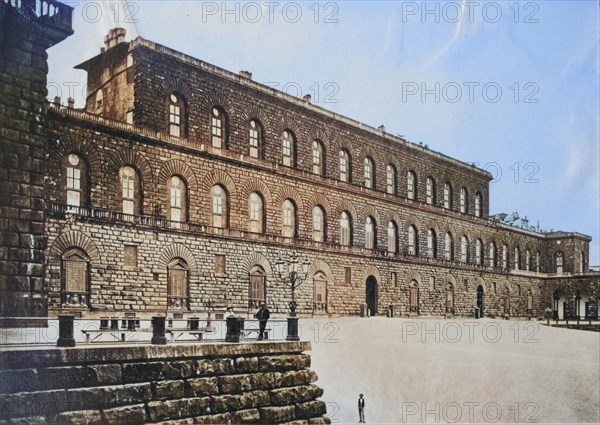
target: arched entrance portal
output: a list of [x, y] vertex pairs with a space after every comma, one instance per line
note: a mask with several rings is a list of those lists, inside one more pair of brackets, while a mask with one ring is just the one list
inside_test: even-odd
[[453, 284], [449, 282], [447, 285], [446, 290], [446, 313], [449, 314], [454, 314], [455, 311], [454, 306], [454, 288]]
[[552, 297], [553, 309], [552, 307], [553, 313], [553, 317], [552, 315], [553, 320], [560, 320], [564, 319], [564, 306], [560, 303], [561, 295], [559, 290], [555, 290], [553, 293]]
[[479, 309], [480, 317], [484, 317], [484, 290], [483, 288], [480, 284], [477, 289], [477, 308]]
[[377, 314], [377, 281], [375, 277], [371, 275], [367, 278], [366, 283], [366, 304], [370, 315], [373, 316]]

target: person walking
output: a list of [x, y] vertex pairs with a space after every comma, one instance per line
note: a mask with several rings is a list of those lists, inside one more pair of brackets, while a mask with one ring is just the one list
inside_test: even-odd
[[270, 317], [270, 313], [266, 306], [267, 305], [263, 302], [260, 307], [260, 308], [256, 314], [255, 313], [255, 318], [258, 319], [259, 323], [259, 333], [257, 341], [258, 340], [262, 340], [264, 335], [267, 322]]
[[364, 411], [365, 405], [365, 400], [362, 393], [361, 395], [360, 393], [358, 401], [359, 421], [361, 423], [365, 423]]

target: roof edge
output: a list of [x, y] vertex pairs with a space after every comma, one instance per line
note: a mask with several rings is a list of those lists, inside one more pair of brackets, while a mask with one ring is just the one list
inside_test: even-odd
[[371, 134], [387, 142], [395, 143], [421, 152], [434, 158], [442, 160], [474, 172], [491, 181], [493, 177], [491, 173], [475, 166], [409, 141], [340, 114], [333, 112], [304, 100], [293, 96], [247, 78], [168, 47], [141, 37], [137, 37], [130, 42], [130, 50], [140, 47], [145, 47], [155, 51], [172, 57], [192, 66], [197, 67], [204, 71], [229, 80], [246, 87], [251, 88], [290, 103], [296, 106], [318, 114]]

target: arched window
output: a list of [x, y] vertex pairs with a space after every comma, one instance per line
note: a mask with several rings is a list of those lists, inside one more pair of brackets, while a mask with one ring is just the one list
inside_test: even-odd
[[249, 155], [254, 158], [262, 158], [263, 136], [263, 131], [261, 123], [257, 119], [252, 119], [249, 123]]
[[365, 157], [364, 162], [364, 183], [365, 187], [370, 188], [374, 188], [375, 186], [375, 179], [374, 175], [375, 173], [374, 164], [373, 160], [369, 157]]
[[63, 253], [61, 259], [62, 263], [61, 296], [61, 303], [63, 307], [72, 307], [87, 308], [89, 303], [89, 284], [90, 278], [89, 269], [90, 259], [84, 251], [78, 248], [71, 248]]
[[489, 247], [489, 263], [490, 267], [494, 268], [497, 267], [497, 257], [496, 246], [495, 242], [491, 241]]
[[541, 270], [541, 254], [539, 250], [537, 251], [536, 252], [536, 257], [535, 261], [536, 265], [536, 272], [540, 272]]
[[173, 228], [181, 228], [180, 222], [187, 222], [187, 189], [185, 181], [179, 176], [173, 176], [169, 181], [169, 219]]
[[531, 269], [531, 254], [529, 249], [527, 249], [525, 255], [525, 269], [526, 271], [530, 271]]
[[435, 181], [432, 177], [428, 177], [426, 181], [426, 203], [430, 205], [435, 205], [436, 200], [435, 197]]
[[344, 246], [350, 246], [352, 243], [352, 220], [351, 215], [346, 211], [342, 211], [340, 219], [340, 244]]
[[295, 139], [293, 133], [289, 130], [284, 130], [281, 136], [282, 156], [282, 164], [289, 167], [295, 167]]
[[223, 186], [219, 185], [215, 185], [211, 190], [212, 210], [212, 221], [211, 226], [218, 228], [228, 228], [228, 195], [226, 190]]
[[397, 253], [398, 251], [398, 229], [397, 225], [394, 221], [390, 221], [388, 224], [388, 252], [393, 253]]
[[140, 179], [135, 169], [130, 166], [123, 166], [120, 170], [119, 174], [121, 187], [122, 212], [127, 215], [137, 215], [141, 214], [141, 204], [140, 199], [141, 195], [140, 186]]
[[286, 199], [282, 205], [282, 224], [283, 222], [282, 230], [282, 234], [284, 237], [295, 238], [297, 233], [296, 232], [296, 206], [292, 200]]
[[189, 267], [185, 261], [181, 258], [177, 258], [168, 264], [168, 268], [167, 272], [168, 276], [167, 294], [168, 298], [167, 304], [170, 309], [185, 309], [189, 308], [189, 298], [188, 294], [189, 280]]
[[374, 219], [370, 216], [368, 216], [365, 221], [365, 249], [376, 249], [376, 224]]
[[407, 198], [412, 200], [416, 200], [417, 198], [417, 182], [416, 173], [412, 170], [408, 172], [407, 177]]
[[462, 187], [460, 190], [460, 212], [466, 214], [468, 211], [468, 193], [466, 188]]
[[480, 238], [476, 240], [475, 249], [475, 263], [478, 265], [483, 266], [483, 260], [484, 256], [483, 249], [483, 243]]
[[249, 197], [249, 231], [255, 233], [264, 233], [264, 203], [263, 198], [260, 193], [256, 192], [252, 192]]
[[554, 253], [555, 265], [555, 271], [558, 275], [563, 273], [563, 253], [562, 251], [558, 251]]
[[468, 263], [469, 259], [468, 244], [469, 246], [468, 240], [466, 236], [462, 236], [461, 239], [460, 254], [460, 261], [463, 263]]
[[389, 194], [396, 194], [396, 170], [393, 164], [388, 164], [386, 168], [386, 192]]
[[446, 287], [446, 313], [453, 313], [455, 312], [454, 305], [454, 288], [453, 284], [449, 282]]
[[450, 261], [454, 259], [454, 255], [453, 238], [451, 233], [448, 231], [445, 235], [444, 244], [444, 259]]
[[326, 275], [321, 271], [317, 271], [313, 277], [314, 291], [314, 295], [313, 299], [314, 307], [315, 312], [324, 313], [327, 311], [327, 286]]
[[408, 254], [410, 255], [417, 256], [418, 254], [418, 233], [417, 229], [414, 225], [410, 225], [408, 229]]
[[453, 207], [452, 199], [453, 199], [452, 187], [450, 183], [446, 182], [444, 186], [444, 202], [443, 204], [444, 208], [448, 209], [452, 209]]
[[506, 245], [504, 243], [502, 246], [502, 269], [507, 270], [508, 268], [508, 249]]
[[249, 273], [249, 308], [254, 309], [258, 308], [262, 302], [266, 302], [266, 274], [264, 270], [261, 266], [255, 265], [257, 266], [252, 267]]
[[520, 256], [520, 251], [519, 247], [515, 247], [514, 250], [514, 269], [516, 270], [520, 270], [520, 265], [521, 261]]
[[313, 241], [319, 242], [323, 242], [326, 240], [325, 233], [325, 229], [326, 223], [325, 218], [325, 214], [324, 209], [318, 205], [313, 208], [312, 214], [313, 224]]
[[341, 149], [339, 156], [339, 180], [346, 182], [351, 182], [351, 158], [349, 152], [345, 149]]
[[321, 175], [325, 175], [325, 150], [323, 145], [321, 141], [315, 140], [312, 145], [312, 170], [314, 174]]
[[409, 311], [412, 312], [419, 314], [419, 286], [417, 281], [413, 280], [410, 285], [409, 290]]
[[218, 148], [226, 148], [226, 118], [224, 113], [221, 108], [213, 107], [211, 110], [211, 138], [212, 146]]
[[72, 153], [65, 156], [62, 163], [63, 171], [63, 185], [65, 192], [65, 201], [68, 206], [79, 207], [87, 206], [87, 194], [88, 188], [87, 179], [88, 181], [87, 164], [79, 155]]
[[177, 137], [186, 137], [186, 105], [185, 101], [183, 97], [177, 94], [171, 94], [169, 97], [169, 135]]
[[437, 256], [437, 235], [434, 229], [430, 228], [428, 231], [427, 242], [427, 256], [431, 258], [436, 258]]
[[482, 198], [481, 193], [477, 192], [475, 195], [475, 216], [478, 217], [482, 217]]

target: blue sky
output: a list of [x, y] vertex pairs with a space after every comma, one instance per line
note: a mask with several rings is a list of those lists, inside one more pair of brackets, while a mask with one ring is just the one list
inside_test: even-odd
[[271, 2], [131, 1], [127, 3], [114, 1], [68, 3], [74, 5], [75, 35], [49, 50], [49, 97], [59, 93], [66, 98], [73, 87], [78, 108], [83, 106], [85, 73], [71, 67], [99, 53], [104, 34], [115, 25], [127, 28], [129, 36], [138, 35], [232, 71], [250, 70], [254, 80], [284, 89], [291, 94], [312, 94], [313, 103], [376, 127], [384, 123], [387, 131], [464, 161], [478, 163], [497, 176], [490, 186], [490, 213], [517, 212], [545, 230], [578, 231], [592, 236], [590, 265], [600, 265], [599, 82], [599, 5], [593, 1], [491, 2], [430, 2], [414, 1]]

